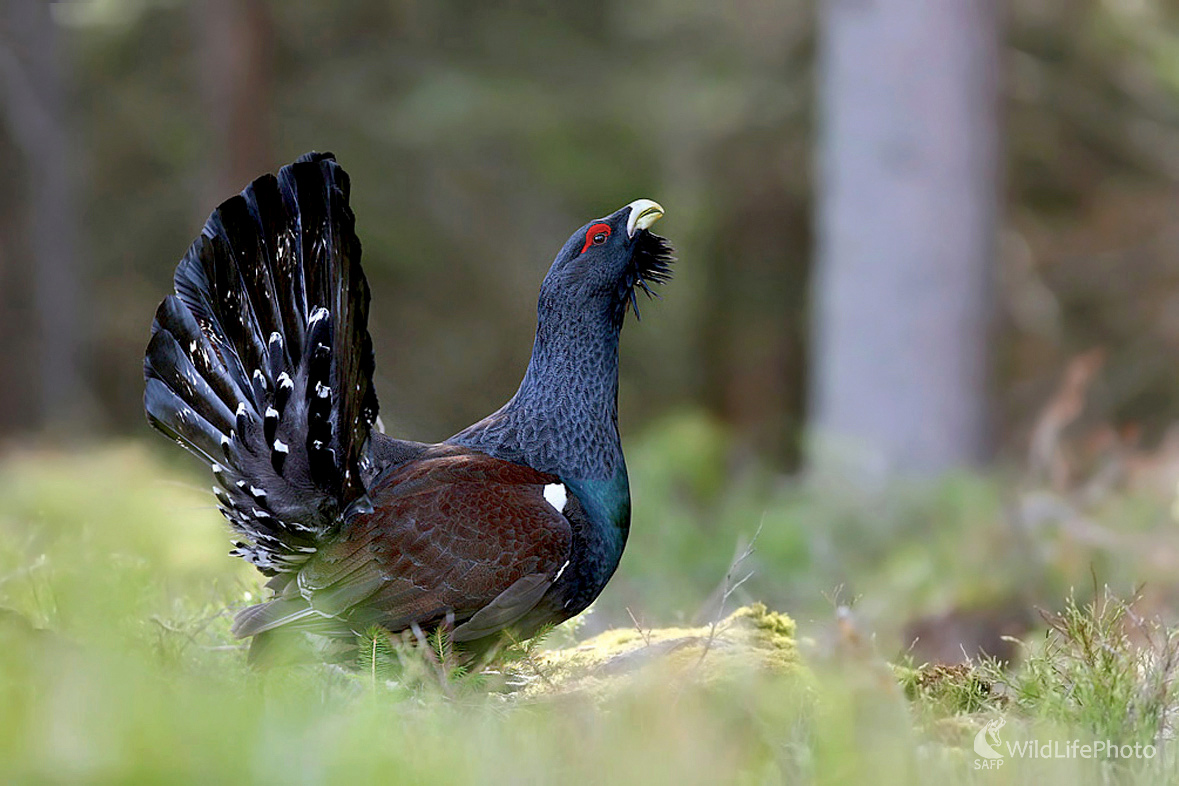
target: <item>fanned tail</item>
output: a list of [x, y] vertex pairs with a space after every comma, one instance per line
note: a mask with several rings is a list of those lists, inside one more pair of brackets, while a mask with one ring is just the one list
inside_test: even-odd
[[265, 175], [216, 209], [176, 270], [175, 294], [165, 299], [157, 311], [145, 360], [145, 407], [150, 424], [210, 465], [221, 511], [243, 539], [233, 550], [268, 575], [294, 570], [315, 551], [318, 540], [336, 527], [348, 506], [366, 504], [361, 462], [378, 407], [373, 382], [373, 352], [367, 325], [369, 290], [360, 265], [360, 249], [349, 204], [349, 178], [330, 153], [308, 153], [275, 175]]

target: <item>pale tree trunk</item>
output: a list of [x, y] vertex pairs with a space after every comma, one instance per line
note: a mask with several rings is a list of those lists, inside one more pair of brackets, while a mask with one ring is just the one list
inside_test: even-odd
[[884, 474], [934, 474], [975, 462], [987, 453], [988, 346], [999, 176], [999, 12], [995, 0], [825, 0], [820, 17], [818, 194], [811, 403], [812, 464], [818, 468], [848, 463]]
[[11, 135], [24, 154], [29, 190], [28, 244], [34, 294], [37, 373], [27, 377], [15, 372], [7, 379], [11, 383], [38, 385], [38, 412], [28, 420], [64, 432], [79, 425], [89, 404], [81, 364], [85, 321], [81, 278], [85, 269], [80, 253], [71, 166], [74, 160], [68, 130], [60, 33], [51, 16], [51, 4], [42, 0], [6, 0], [0, 4], [0, 92], [3, 99], [3, 115]]

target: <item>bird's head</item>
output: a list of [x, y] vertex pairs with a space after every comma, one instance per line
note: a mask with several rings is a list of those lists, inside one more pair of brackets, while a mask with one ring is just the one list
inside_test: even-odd
[[568, 313], [572, 311], [586, 314], [603, 313], [620, 327], [629, 304], [639, 314], [635, 288], [642, 288], [648, 296], [655, 296], [650, 285], [663, 283], [671, 277], [672, 248], [665, 239], [650, 232], [649, 227], [663, 215], [662, 206], [648, 199], [638, 199], [606, 217], [589, 222], [574, 233], [564, 245], [554, 261], [541, 287], [540, 308]]

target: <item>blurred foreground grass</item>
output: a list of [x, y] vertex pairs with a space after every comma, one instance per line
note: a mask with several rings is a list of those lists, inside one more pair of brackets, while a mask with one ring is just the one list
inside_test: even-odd
[[[250, 674], [242, 648], [227, 634], [232, 612], [259, 595], [261, 582], [247, 566], [226, 556], [228, 538], [196, 467], [129, 442], [70, 454], [11, 451], [0, 464], [0, 783], [127, 783], [557, 782], [730, 783], [820, 782], [1037, 783], [1160, 782], [1177, 776], [1171, 737], [1173, 644], [1167, 629], [1138, 625], [1151, 641], [1134, 641], [1123, 604], [1064, 604], [1069, 585], [1089, 586], [1091, 572], [1116, 585], [1169, 570], [1166, 507], [1113, 497], [1095, 514], [1117, 522], [1122, 537], [1151, 537], [1153, 562], [1126, 553], [1120, 542], [1094, 545], [1064, 522], [1010, 527], [1011, 501], [996, 482], [960, 477], [932, 489], [895, 490], [871, 498], [814, 485], [803, 488], [741, 461], [720, 430], [686, 415], [652, 429], [629, 449], [636, 497], [634, 531], [621, 571], [579, 632], [581, 655], [565, 625], [545, 642], [560, 652], [529, 651], [510, 679], [391, 685], [383, 675], [310, 666]], [[1030, 632], [1023, 665], [1009, 675], [993, 664], [940, 670], [888, 665], [904, 658], [898, 633], [911, 615], [1013, 594], [1062, 610], [1047, 638]], [[725, 613], [759, 599], [799, 620], [768, 623], [789, 654], [779, 669], [747, 655], [732, 627], [707, 646], [729, 564], [761, 524], [756, 553], [743, 565], [756, 573], [728, 602]], [[1007, 758], [997, 771], [980, 771], [972, 740], [988, 721], [1002, 718], [1004, 742], [1115, 739], [1159, 744], [1152, 760]], [[641, 655], [642, 667], [605, 670], [583, 640], [612, 626], [619, 629], [590, 641]], [[842, 584], [845, 597], [861, 596], [852, 617], [838, 617], [831, 598]], [[591, 690], [575, 669], [599, 668]], [[704, 626], [696, 630], [665, 631], [671, 624]]]

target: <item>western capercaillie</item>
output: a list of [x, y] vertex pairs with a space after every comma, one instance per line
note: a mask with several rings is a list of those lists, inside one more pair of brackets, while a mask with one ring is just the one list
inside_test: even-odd
[[372, 343], [367, 328], [369, 296], [349, 201], [349, 178], [331, 154], [309, 153], [274, 176], [265, 175], [216, 209], [176, 270], [175, 291], [158, 308], [145, 360], [145, 406], [150, 423], [210, 465], [220, 508], [239, 538], [233, 551], [269, 576], [273, 598], [238, 613], [233, 633], [253, 638], [251, 653], [257, 657], [278, 634], [307, 633], [349, 640], [375, 624], [392, 631], [447, 626], [452, 642], [471, 651], [487, 650], [507, 631], [521, 638], [580, 613], [598, 596], [618, 565], [629, 531], [630, 493], [617, 423], [618, 341], [628, 305], [637, 309], [635, 290], [670, 278], [670, 246], [648, 229], [664, 212], [654, 201], [638, 200], [577, 230], [562, 247], [541, 286], [536, 337], [529, 366], [514, 397], [494, 413], [436, 445], [386, 437], [378, 428]]

